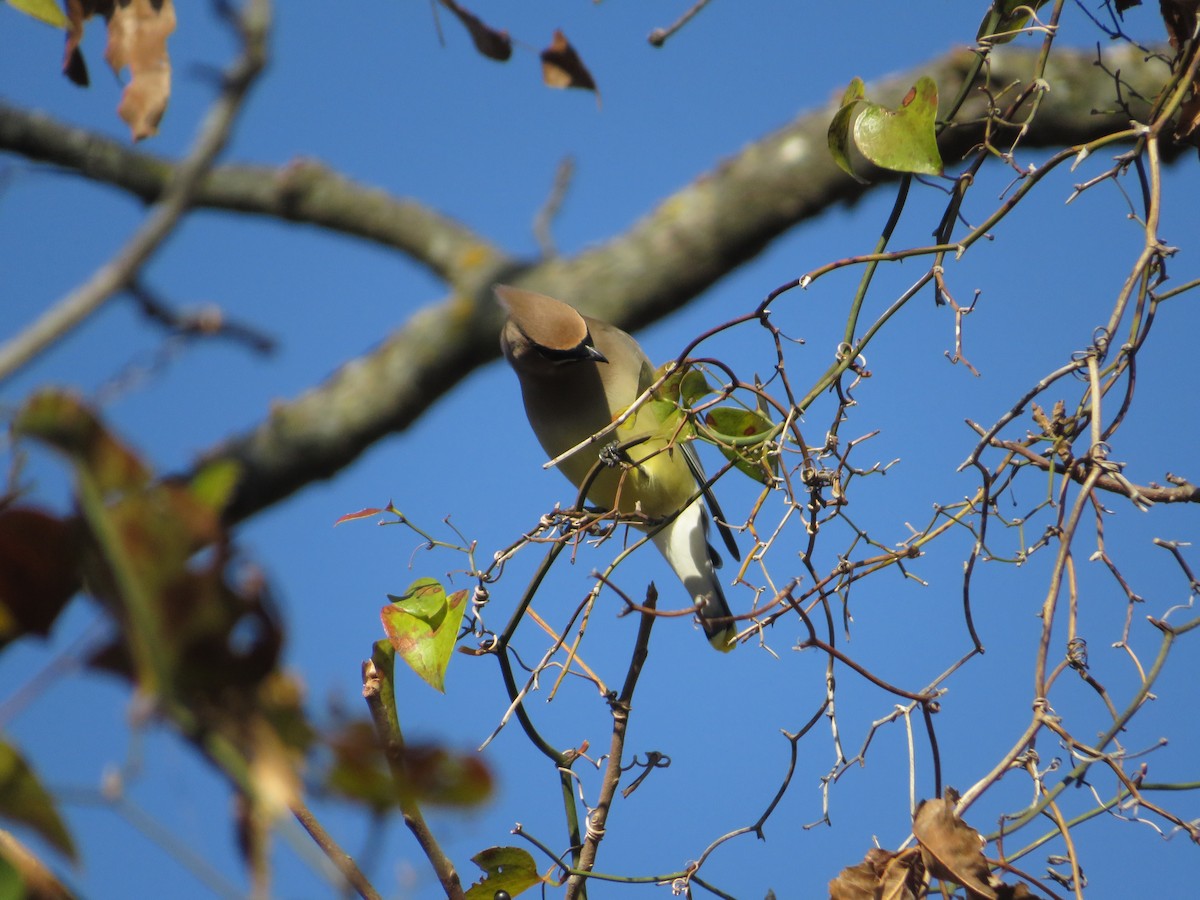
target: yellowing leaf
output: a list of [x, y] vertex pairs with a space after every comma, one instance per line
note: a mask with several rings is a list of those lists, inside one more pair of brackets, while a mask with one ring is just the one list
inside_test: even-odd
[[233, 493], [241, 473], [240, 465], [230, 460], [207, 463], [195, 474], [190, 485], [192, 496], [202, 504], [217, 514], [223, 512]]
[[486, 874], [466, 892], [466, 900], [492, 900], [501, 890], [514, 897], [543, 880], [537, 871], [535, 861], [525, 849], [512, 847], [491, 847], [471, 858]]
[[104, 495], [140, 488], [148, 482], [150, 473], [140, 459], [111, 435], [76, 394], [59, 389], [44, 389], [34, 394], [23, 406], [14, 420], [13, 427], [17, 435], [37, 438], [70, 458], [74, 463], [87, 470], [94, 479], [98, 490]]
[[463, 589], [448, 596], [435, 579], [423, 578], [413, 583], [404, 595], [390, 598], [393, 602], [381, 609], [380, 614], [384, 630], [395, 652], [425, 681], [439, 691], [444, 692], [444, 677], [466, 607], [468, 592]]
[[711, 442], [716, 444], [721, 451], [739, 470], [766, 485], [772, 481], [777, 467], [777, 459], [764, 453], [767, 448], [767, 441], [774, 428], [772, 421], [760, 412], [736, 407], [716, 407], [705, 412], [705, 424], [707, 431], [700, 434]]
[[22, 12], [36, 19], [54, 27], [64, 29], [68, 28], [69, 22], [56, 0], [5, 0], [9, 5]]
[[0, 816], [19, 822], [35, 830], [51, 844], [71, 858], [75, 859], [75, 850], [72, 840], [56, 810], [52, 798], [41, 785], [36, 776], [18, 751], [6, 742], [0, 742]]
[[860, 182], [865, 180], [863, 169], [858, 163], [858, 156], [878, 167], [894, 171], [933, 175], [942, 175], [943, 166], [936, 140], [938, 93], [936, 84], [929, 77], [921, 77], [895, 110], [863, 99], [861, 83], [856, 80], [847, 91], [842, 105], [831, 121], [827, 136], [831, 153], [838, 166]]

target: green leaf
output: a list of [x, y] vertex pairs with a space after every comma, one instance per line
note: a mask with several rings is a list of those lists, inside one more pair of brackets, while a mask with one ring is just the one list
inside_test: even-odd
[[937, 85], [926, 75], [920, 79], [908, 93], [897, 110], [891, 110], [869, 102], [854, 124], [854, 141], [865, 157], [880, 167], [896, 171], [933, 175], [942, 175], [943, 166], [937, 146], [935, 129], [938, 99]]
[[827, 141], [830, 152], [836, 164], [847, 174], [860, 183], [866, 184], [870, 181], [859, 174], [854, 163], [854, 158], [861, 155], [854, 146], [852, 138], [853, 124], [865, 103], [861, 101], [855, 101], [841, 107], [831, 121], [827, 134]]
[[466, 892], [466, 900], [493, 900], [497, 892], [504, 891], [514, 897], [542, 881], [533, 858], [525, 849], [513, 847], [491, 847], [471, 858], [486, 874]]
[[705, 414], [706, 433], [701, 431], [701, 435], [716, 445], [738, 470], [764, 484], [770, 484], [777, 470], [777, 459], [764, 453], [769, 447], [767, 441], [774, 428], [772, 421], [760, 412], [737, 407], [716, 407]]
[[850, 105], [856, 101], [865, 99], [865, 85], [863, 81], [860, 77], [854, 76], [843, 95], [840, 106], [844, 107]]
[[866, 182], [856, 162], [859, 156], [877, 166], [888, 170], [931, 175], [942, 175], [943, 166], [936, 140], [936, 127], [938, 95], [936, 83], [930, 78], [922, 77], [911, 89], [897, 109], [891, 109], [861, 98], [861, 83], [853, 82], [845, 94], [843, 104], [831, 121], [827, 137], [831, 153], [838, 166], [861, 182]]
[[5, 0], [9, 5], [22, 12], [48, 25], [65, 30], [69, 24], [68, 20], [55, 0]]
[[382, 608], [380, 614], [384, 630], [395, 652], [425, 681], [440, 692], [444, 692], [444, 677], [466, 607], [468, 591], [460, 590], [448, 596], [436, 579], [423, 578], [416, 580], [402, 596], [390, 596], [392, 603]]
[[76, 860], [76, 852], [72, 840], [56, 810], [51, 796], [41, 785], [36, 776], [19, 752], [7, 742], [0, 742], [0, 815], [23, 824], [33, 829], [51, 844], [70, 858]]
[[693, 368], [689, 368], [680, 380], [678, 394], [681, 403], [684, 407], [693, 408], [699, 400], [710, 394], [715, 393], [715, 389], [709, 384], [703, 372]]
[[1032, 18], [1031, 11], [1036, 12], [1048, 0], [995, 0], [982, 21], [977, 32], [976, 41], [987, 41], [994, 45], [1008, 43], [1018, 36]]

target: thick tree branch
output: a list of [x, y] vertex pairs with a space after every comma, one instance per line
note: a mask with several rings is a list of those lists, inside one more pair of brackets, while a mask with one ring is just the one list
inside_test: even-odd
[[[233, 458], [243, 465], [243, 482], [230, 513], [241, 520], [313, 480], [333, 475], [381, 436], [404, 429], [469, 372], [496, 357], [500, 318], [487, 286], [499, 278], [569, 299], [588, 312], [632, 330], [676, 310], [798, 223], [840, 203], [854, 202], [868, 190], [836, 169], [825, 146], [832, 106], [804, 114], [675, 193], [625, 233], [572, 258], [557, 258], [523, 269], [477, 237], [411, 201], [393, 199], [310, 165], [276, 170], [227, 166], [214, 170], [199, 191], [198, 204], [302, 221], [388, 243], [442, 274], [455, 290], [447, 299], [421, 310], [369, 355], [352, 362], [295, 401], [276, 407], [264, 424], [213, 449], [208, 456]], [[1046, 71], [1048, 91], [1020, 143], [1024, 147], [1077, 145], [1125, 127], [1141, 110], [1120, 110], [1112, 72], [1120, 71], [1124, 99], [1152, 96], [1167, 75], [1166, 66], [1131, 49], [1115, 48], [1100, 67], [1093, 52], [1055, 52]], [[0, 147], [65, 166], [152, 199], [167, 176], [164, 164], [0, 105]], [[868, 89], [869, 97], [897, 100], [921, 74], [934, 76], [945, 99], [955, 95], [974, 58], [968, 51], [958, 51]], [[987, 94], [976, 92], [941, 138], [943, 156], [952, 162], [983, 140]], [[1027, 78], [1035, 54], [1006, 47], [991, 58], [990, 81], [994, 92]]]
[[[229, 164], [212, 169], [192, 194], [192, 206], [247, 213], [303, 223], [370, 240], [400, 250], [453, 286], [481, 262], [485, 263], [498, 252], [464, 226], [413, 200], [395, 197], [382, 190], [355, 183], [314, 160], [299, 160], [280, 166]], [[161, 157], [133, 150], [121, 142], [61, 123], [46, 115], [13, 107], [0, 100], [0, 148], [124, 190], [148, 204], [160, 201], [178, 166]]]

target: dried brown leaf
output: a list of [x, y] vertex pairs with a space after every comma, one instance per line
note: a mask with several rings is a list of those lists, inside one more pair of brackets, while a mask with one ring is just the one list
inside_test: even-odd
[[880, 892], [875, 896], [880, 900], [913, 900], [922, 895], [922, 889], [925, 867], [921, 853], [916, 847], [897, 854], [890, 854], [879, 878]]
[[1191, 36], [1196, 23], [1196, 16], [1200, 6], [1200, 0], [1160, 0], [1160, 10], [1166, 26], [1171, 46], [1176, 49], [1181, 48]]
[[511, 39], [506, 31], [491, 28], [472, 13], [462, 7], [454, 0], [441, 0], [442, 5], [456, 16], [468, 31], [478, 52], [488, 58], [503, 62], [511, 58], [512, 48]]
[[837, 878], [829, 883], [830, 900], [914, 900], [921, 895], [920, 890], [923, 882], [924, 866], [919, 849], [915, 848], [899, 853], [873, 847], [864, 857], [864, 861], [856, 866], [843, 869]]
[[1200, 96], [1196, 96], [1200, 91], [1200, 85], [1192, 85], [1193, 96], [1181, 104], [1179, 121], [1176, 127], [1175, 137], [1179, 140], [1200, 148]]
[[166, 43], [176, 26], [176, 18], [172, 0], [118, 0], [109, 19], [109, 37], [105, 57], [116, 74], [128, 67], [131, 77], [118, 108], [119, 115], [130, 126], [133, 138], [139, 140], [155, 135], [169, 99], [171, 86], [171, 69]]
[[567, 40], [561, 30], [556, 29], [550, 46], [541, 52], [541, 57], [544, 81], [549, 87], [562, 88], [578, 88], [590, 90], [598, 93], [596, 85], [590, 73], [575, 50]]
[[71, 523], [35, 509], [17, 507], [0, 511], [0, 646], [25, 634], [46, 635], [60, 612], [78, 588], [77, 566], [81, 545], [79, 530]]
[[66, 0], [68, 24], [63, 61], [63, 72], [72, 82], [80, 86], [88, 86], [90, 82], [87, 66], [79, 46], [83, 36], [84, 22], [94, 14], [111, 15], [113, 0]]
[[997, 894], [991, 883], [990, 869], [982, 852], [984, 842], [980, 834], [956, 815], [954, 808], [959, 795], [948, 788], [942, 799], [923, 801], [918, 807], [914, 817], [913, 834], [920, 844], [925, 865], [933, 877], [963, 885], [971, 893], [987, 900], [996, 900]]

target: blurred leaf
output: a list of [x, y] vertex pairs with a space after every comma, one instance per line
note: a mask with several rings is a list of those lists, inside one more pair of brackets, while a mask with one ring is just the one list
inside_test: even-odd
[[938, 94], [935, 81], [923, 76], [908, 93], [898, 109], [890, 109], [862, 98], [861, 82], [856, 79], [845, 93], [843, 104], [831, 121], [827, 137], [831, 153], [837, 165], [857, 180], [865, 183], [864, 174], [857, 163], [858, 155], [873, 165], [889, 170], [931, 175], [942, 175], [943, 165], [937, 145], [935, 128], [937, 114]]
[[232, 460], [222, 460], [205, 464], [194, 476], [190, 484], [191, 494], [197, 501], [219, 515], [224, 511], [237, 485], [241, 472], [240, 466]]
[[452, 12], [467, 29], [478, 52], [488, 58], [498, 61], [506, 61], [511, 57], [512, 47], [511, 39], [506, 31], [493, 29], [483, 23], [480, 19], [453, 0], [440, 0], [443, 6]]
[[177, 23], [172, 0], [122, 0], [114, 4], [108, 18], [108, 40], [105, 57], [114, 73], [120, 76], [123, 69], [129, 68], [130, 79], [125, 88], [117, 112], [130, 128], [135, 141], [155, 135], [169, 100], [171, 91], [171, 69], [166, 44]]
[[323, 779], [327, 788], [348, 799], [366, 804], [376, 811], [384, 811], [398, 804], [396, 788], [374, 726], [369, 720], [359, 719], [345, 723], [325, 739], [334, 757]]
[[104, 57], [118, 78], [126, 67], [131, 75], [118, 106], [118, 114], [130, 126], [133, 139], [138, 140], [155, 135], [169, 99], [171, 88], [171, 69], [166, 44], [177, 23], [172, 0], [73, 0], [68, 5], [68, 31], [63, 64], [64, 73], [76, 84], [86, 86], [89, 82], [87, 67], [79, 47], [86, 20], [95, 15], [102, 15], [108, 23], [108, 41]]
[[[190, 486], [177, 482], [151, 482], [152, 473], [131, 450], [118, 441], [76, 396], [60, 391], [44, 391], [34, 396], [16, 416], [16, 433], [40, 439], [66, 454], [74, 466], [83, 523], [97, 551], [82, 557], [77, 576], [120, 623], [120, 641], [98, 655], [97, 662], [133, 678], [149, 693], [165, 691], [195, 698], [214, 695], [232, 687], [250, 689], [274, 667], [283, 635], [267, 607], [265, 581], [253, 572], [238, 589], [227, 583], [226, 572], [231, 556], [219, 515], [236, 477], [236, 470], [226, 465], [207, 467]], [[190, 566], [191, 556], [201, 547], [213, 548], [203, 565]]]
[[7, 508], [0, 511], [0, 647], [23, 634], [46, 635], [61, 611], [79, 587], [80, 530], [75, 524], [32, 508]]
[[548, 86], [556, 88], [577, 88], [590, 90], [598, 94], [597, 87], [590, 73], [575, 50], [567, 40], [561, 30], [556, 29], [549, 47], [541, 52], [543, 79]]
[[0, 829], [0, 898], [7, 900], [69, 900], [74, 896], [43, 862], [10, 832]]
[[91, 411], [75, 393], [48, 387], [31, 396], [17, 413], [13, 423], [15, 435], [35, 438], [54, 448], [91, 472], [100, 493], [104, 496], [141, 487], [148, 483], [150, 474], [139, 458], [110, 435]]
[[492, 794], [492, 775], [476, 753], [453, 751], [441, 746], [429, 744], [415, 744], [404, 747], [404, 768], [410, 779], [410, 787], [423, 802], [446, 806], [471, 806], [484, 802]]
[[405, 745], [400, 766], [404, 783], [398, 786], [372, 722], [362, 719], [348, 722], [326, 739], [333, 755], [333, 761], [325, 777], [326, 787], [347, 798], [367, 804], [375, 811], [381, 812], [399, 805], [401, 789], [423, 803], [447, 806], [472, 806], [485, 801], [491, 796], [493, 785], [491, 773], [477, 754], [456, 752], [435, 744]]
[[394, 602], [382, 608], [380, 614], [385, 633], [396, 652], [422, 679], [439, 691], [444, 692], [444, 677], [466, 607], [468, 591], [461, 590], [447, 596], [441, 585], [434, 579], [422, 578], [413, 583], [404, 595], [389, 598]]
[[513, 847], [492, 847], [475, 855], [472, 859], [485, 873], [483, 878], [474, 884], [466, 893], [467, 900], [492, 900], [500, 890], [514, 897], [544, 880], [537, 872], [535, 861], [525, 849]]
[[55, 0], [5, 0], [8, 4], [18, 10], [40, 21], [57, 28], [66, 29], [70, 23]]
[[710, 433], [701, 435], [717, 446], [725, 457], [734, 463], [736, 468], [761, 483], [769, 484], [777, 472], [777, 457], [767, 455], [764, 451], [768, 449], [767, 438], [775, 427], [770, 419], [759, 412], [736, 407], [717, 407], [706, 411], [705, 423]]
[[56, 810], [52, 798], [41, 785], [36, 776], [18, 751], [7, 742], [0, 741], [0, 815], [30, 827], [57, 849], [73, 860], [77, 857], [72, 840]]

